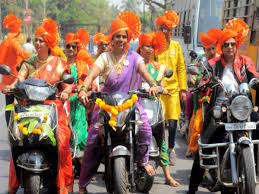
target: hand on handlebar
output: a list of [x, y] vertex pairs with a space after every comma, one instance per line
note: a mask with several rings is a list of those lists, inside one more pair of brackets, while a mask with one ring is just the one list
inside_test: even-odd
[[158, 92], [158, 87], [156, 86], [152, 86], [151, 88], [150, 86], [149, 92], [149, 96], [157, 96]]
[[87, 102], [88, 102], [87, 93], [87, 92], [83, 90], [79, 92], [78, 96], [81, 103], [86, 106]]
[[64, 91], [63, 91], [60, 96], [61, 101], [63, 101], [64, 103], [64, 101], [68, 100], [69, 96], [69, 93]]

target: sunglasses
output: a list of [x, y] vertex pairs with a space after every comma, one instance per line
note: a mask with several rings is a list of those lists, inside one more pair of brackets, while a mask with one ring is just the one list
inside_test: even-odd
[[43, 39], [35, 38], [34, 41], [35, 43], [39, 42], [40, 43], [44, 43], [45, 41]]
[[72, 49], [70, 48], [75, 49], [77, 48], [77, 45], [73, 44], [67, 44], [66, 47], [66, 49]]
[[228, 48], [231, 44], [231, 47], [235, 47], [236, 46], [236, 42], [225, 42], [223, 45], [224, 48]]

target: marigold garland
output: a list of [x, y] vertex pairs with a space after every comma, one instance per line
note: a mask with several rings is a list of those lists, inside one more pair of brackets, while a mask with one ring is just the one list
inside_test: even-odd
[[129, 108], [131, 108], [138, 99], [138, 96], [135, 94], [133, 94], [130, 99], [129, 99], [122, 104], [117, 106], [112, 106], [105, 103], [102, 99], [98, 98], [97, 98], [95, 103], [100, 109], [111, 113], [111, 118], [110, 116], [109, 124], [111, 127], [115, 127], [117, 125], [116, 120], [118, 114]]

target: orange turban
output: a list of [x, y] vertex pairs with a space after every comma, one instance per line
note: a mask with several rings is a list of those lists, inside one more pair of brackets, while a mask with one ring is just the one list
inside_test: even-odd
[[84, 29], [79, 29], [77, 33], [73, 34], [75, 33], [67, 33], [65, 41], [65, 44], [73, 43], [77, 43], [78, 48], [85, 48], [86, 46], [90, 41], [90, 36], [89, 32]]
[[241, 44], [245, 39], [249, 31], [249, 27], [242, 19], [238, 18], [234, 18], [234, 19], [228, 21], [226, 25], [225, 29], [228, 29], [236, 32], [237, 34], [237, 36], [235, 38], [237, 42], [237, 45], [240, 46]]
[[92, 55], [86, 50], [88, 49], [81, 49], [78, 53], [76, 57], [76, 60], [83, 61], [90, 67], [93, 65]]
[[132, 38], [134, 39], [138, 38], [139, 34], [140, 36], [141, 27], [141, 23], [139, 17], [134, 13], [129, 11], [125, 11], [118, 14], [117, 19], [113, 20], [111, 24], [109, 37], [111, 41], [113, 35], [120, 31], [127, 31], [128, 37], [128, 41], [129, 43]]
[[201, 42], [203, 46], [203, 47], [207, 47], [212, 45], [213, 44], [217, 44], [219, 41], [222, 35], [222, 31], [221, 30], [216, 28], [213, 28], [209, 30], [206, 34], [201, 32], [200, 31], [200, 36]]
[[48, 48], [52, 48], [58, 45], [59, 43], [58, 25], [50, 18], [47, 18], [43, 20], [42, 25], [36, 28], [36, 32], [35, 36], [42, 36], [48, 47]]
[[137, 52], [140, 52], [140, 48], [143, 46], [153, 46], [155, 53], [156, 54], [160, 54], [166, 50], [167, 46], [167, 42], [164, 34], [160, 31], [158, 32], [154, 32], [147, 34], [142, 33], [139, 38], [139, 47], [137, 48]]
[[94, 44], [98, 45], [98, 46], [103, 43], [106, 44], [110, 43], [109, 42], [109, 40], [108, 36], [105, 35], [101, 33], [96, 33], [93, 38], [93, 40]]
[[229, 29], [224, 29], [223, 32], [220, 42], [220, 49], [222, 46], [228, 39], [233, 38], [236, 40], [237, 36], [238, 36], [237, 32]]
[[4, 28], [8, 28], [10, 33], [19, 33], [21, 30], [21, 21], [20, 19], [15, 16], [17, 15], [11, 14], [7, 15], [4, 19], [3, 24]]
[[168, 12], [167, 10], [163, 16], [159, 16], [156, 20], [156, 22], [159, 29], [162, 25], [166, 25], [169, 29], [170, 27], [170, 29], [176, 27], [179, 23], [179, 18], [177, 14], [177, 13], [172, 10], [168, 10]]

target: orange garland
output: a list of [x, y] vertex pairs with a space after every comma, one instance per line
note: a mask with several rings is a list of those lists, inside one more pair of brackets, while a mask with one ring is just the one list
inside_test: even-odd
[[112, 106], [105, 103], [102, 99], [98, 98], [96, 100], [96, 104], [100, 109], [111, 113], [111, 118], [110, 116], [109, 124], [111, 127], [115, 127], [117, 123], [116, 122], [117, 114], [118, 116], [119, 112], [122, 112], [127, 109], [132, 107], [137, 100], [138, 100], [138, 96], [135, 94], [133, 94], [130, 99], [127, 100], [127, 101], [120, 105], [116, 106]]

